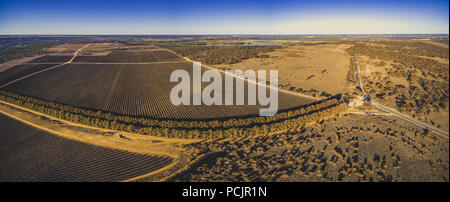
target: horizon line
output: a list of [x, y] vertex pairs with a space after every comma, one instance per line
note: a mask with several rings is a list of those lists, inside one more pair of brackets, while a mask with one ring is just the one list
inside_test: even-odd
[[329, 35], [449, 35], [449, 33], [375, 33], [377, 34], [371, 33], [337, 33], [331, 34], [327, 33], [321, 34], [322, 33], [308, 34], [169, 34], [171, 33], [163, 34], [138, 34], [140, 33], [132, 34], [127, 33], [121, 34], [65, 34], [42, 34], [34, 33], [32, 34], [0, 34], [0, 36], [134, 36], [190, 36], [231, 36], [235, 35], [246, 36], [306, 36]]

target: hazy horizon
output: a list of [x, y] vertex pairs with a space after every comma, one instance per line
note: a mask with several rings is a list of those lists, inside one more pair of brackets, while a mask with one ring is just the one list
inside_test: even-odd
[[61, 2], [50, 0], [37, 1], [17, 0], [13, 1], [5, 0], [0, 3], [0, 35], [7, 35], [315, 35], [322, 34], [326, 35], [347, 34], [449, 34], [449, 2], [437, 0], [433, 1], [368, 1], [362, 2], [321, 0], [317, 1], [291, 1], [287, 0], [275, 1], [261, 1], [247, 0], [236, 2], [213, 2], [200, 0], [192, 1], [157, 1], [145, 2], [130, 0], [125, 2], [115, 1], [91, 1]]
[[443, 34], [437, 33], [431, 33], [417, 34], [413, 33], [401, 34], [366, 34], [362, 33], [348, 34], [210, 34], [206, 33], [202, 34], [123, 34], [119, 33], [115, 34], [69, 34], [71, 33], [65, 34], [49, 34], [32, 33], [28, 34], [0, 34], [0, 36], [281, 36], [286, 37], [309, 36], [364, 36], [409, 36], [407, 35], [416, 36], [428, 36], [430, 35], [435, 36], [450, 35], [447, 33]]

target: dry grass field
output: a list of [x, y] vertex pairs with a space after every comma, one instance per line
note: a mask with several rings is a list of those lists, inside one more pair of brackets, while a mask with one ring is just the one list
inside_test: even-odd
[[173, 159], [165, 156], [156, 156], [139, 154], [103, 147], [96, 146], [67, 139], [45, 132], [0, 114], [0, 128], [2, 128], [0, 135], [0, 180], [12, 182], [17, 181], [104, 181], [121, 181], [157, 170], [170, 164]]
[[227, 65], [216, 65], [216, 67], [227, 69], [240, 69], [245, 71], [247, 69], [276, 69], [279, 73], [279, 86], [284, 89], [303, 93], [318, 97], [326, 97], [327, 94], [332, 95], [344, 92], [346, 85], [345, 79], [350, 56], [344, 50], [350, 46], [346, 44], [337, 45], [333, 44], [305, 45], [299, 44], [285, 47], [266, 54], [271, 56], [268, 58], [252, 58], [235, 64]]

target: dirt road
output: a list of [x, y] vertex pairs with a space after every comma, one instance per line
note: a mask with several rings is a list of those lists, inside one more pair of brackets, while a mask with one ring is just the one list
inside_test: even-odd
[[36, 72], [33, 73], [17, 79], [9, 82], [1, 86], [0, 87], [1, 88], [5, 87], [11, 84], [21, 80], [32, 76], [46, 71], [60, 67], [67, 64], [72, 63], [72, 62], [80, 51], [85, 48], [89, 46], [91, 44], [87, 44], [76, 51], [73, 56], [70, 60], [66, 62], [49, 68]]

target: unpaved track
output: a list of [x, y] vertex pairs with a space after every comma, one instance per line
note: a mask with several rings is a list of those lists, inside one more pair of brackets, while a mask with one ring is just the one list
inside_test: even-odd
[[423, 127], [432, 131], [448, 139], [449, 137], [449, 136], [448, 132], [443, 131], [426, 123], [416, 120], [406, 115], [401, 113], [396, 110], [383, 105], [375, 101], [371, 101], [371, 103], [380, 108], [391, 113], [400, 117], [406, 120], [419, 126]]
[[21, 80], [32, 76], [46, 71], [60, 67], [64, 65], [69, 64], [73, 61], [79, 52], [83, 49], [89, 46], [91, 44], [87, 44], [76, 51], [73, 56], [70, 60], [66, 62], [49, 68], [36, 72], [33, 73], [23, 77], [17, 79], [9, 82], [1, 86], [0, 87], [1, 88], [5, 87], [11, 84]]
[[[190, 61], [164, 61], [160, 62], [139, 62], [129, 63], [131, 62], [126, 63], [114, 62], [116, 63], [108, 62], [71, 62], [71, 64], [105, 64], [111, 64], [115, 65], [120, 64], [126, 65], [127, 64], [160, 64], [177, 63], [187, 63]], [[55, 64], [53, 63], [24, 63], [27, 64]]]

